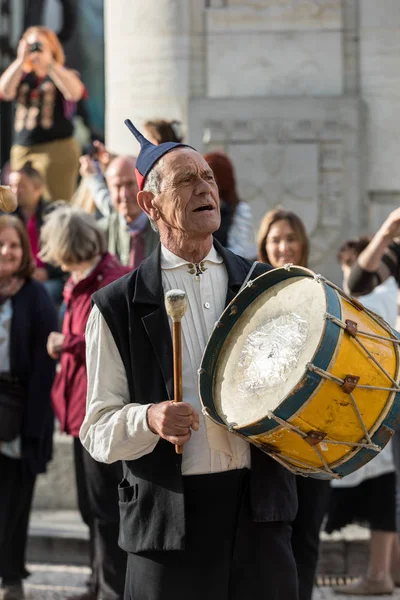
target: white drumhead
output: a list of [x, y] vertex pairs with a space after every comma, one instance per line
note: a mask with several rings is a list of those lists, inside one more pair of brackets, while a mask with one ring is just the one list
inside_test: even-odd
[[268, 415], [268, 411], [274, 410], [302, 379], [307, 363], [311, 361], [320, 343], [325, 326], [326, 298], [323, 286], [314, 279], [306, 277], [295, 277], [279, 283], [264, 292], [246, 308], [226, 340], [220, 354], [215, 376], [213, 393], [214, 403], [219, 414], [229, 424], [248, 425]]

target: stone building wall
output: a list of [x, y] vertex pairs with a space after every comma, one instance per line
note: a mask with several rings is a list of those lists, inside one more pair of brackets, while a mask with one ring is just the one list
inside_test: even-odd
[[[339, 243], [347, 237], [375, 230], [392, 208], [400, 204], [400, 124], [398, 99], [400, 95], [400, 1], [393, 0], [105, 0], [107, 103], [107, 143], [114, 151], [132, 153], [138, 150], [123, 121], [127, 116], [140, 125], [145, 119], [157, 117], [180, 118], [186, 126], [189, 142], [202, 151], [220, 147], [231, 156], [236, 166], [240, 195], [252, 204], [255, 226], [267, 209], [281, 203], [299, 213], [306, 223], [311, 239], [311, 267], [339, 283], [342, 279], [334, 257]], [[56, 453], [47, 476], [39, 478], [35, 503], [36, 508], [72, 508], [76, 506], [76, 494], [73, 482], [71, 439], [56, 435]]]
[[335, 261], [336, 248], [344, 238], [376, 228], [390, 209], [399, 203], [400, 171], [397, 167], [397, 157], [400, 153], [400, 121], [397, 117], [397, 99], [400, 92], [399, 44], [400, 3], [396, 0], [185, 0], [106, 0], [107, 141], [113, 150], [134, 153], [137, 149], [122, 120], [128, 116], [140, 125], [147, 117], [181, 118], [187, 130], [187, 139], [201, 151], [217, 148], [226, 150], [235, 162], [241, 196], [252, 204], [255, 225], [266, 210], [280, 203], [298, 212], [305, 222], [311, 237], [311, 266], [339, 282], [340, 273]]

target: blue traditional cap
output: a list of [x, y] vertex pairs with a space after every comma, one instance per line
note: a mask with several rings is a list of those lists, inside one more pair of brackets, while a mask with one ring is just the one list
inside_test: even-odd
[[128, 118], [124, 122], [139, 143], [141, 148], [137, 159], [135, 172], [139, 190], [143, 189], [146, 177], [157, 161], [168, 152], [178, 147], [191, 147], [182, 143], [171, 142], [163, 143], [157, 146], [153, 144], [143, 136]]

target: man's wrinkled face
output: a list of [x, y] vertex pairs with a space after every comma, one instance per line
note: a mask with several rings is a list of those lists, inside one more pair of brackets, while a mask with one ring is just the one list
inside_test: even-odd
[[116, 165], [107, 175], [107, 184], [110, 192], [113, 205], [119, 214], [129, 222], [135, 220], [141, 212], [141, 210], [137, 203], [137, 198], [138, 188], [136, 180], [134, 165], [126, 162]]
[[161, 171], [162, 176], [160, 193], [154, 198], [153, 205], [159, 210], [160, 218], [157, 222], [160, 232], [164, 229], [174, 230], [195, 236], [199, 234], [212, 234], [220, 227], [220, 211], [218, 191], [212, 170], [202, 156], [194, 150], [187, 148], [180, 148], [165, 155], [162, 160]]

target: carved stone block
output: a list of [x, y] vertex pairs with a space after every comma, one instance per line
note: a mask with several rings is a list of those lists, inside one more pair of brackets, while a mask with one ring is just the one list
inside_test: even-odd
[[387, 217], [392, 211], [400, 206], [400, 192], [386, 192], [372, 191], [369, 195], [368, 209], [369, 223], [372, 232], [376, 231], [382, 224]]
[[226, 7], [221, 7], [222, 0], [212, 0], [210, 12], [209, 22], [214, 31], [220, 31], [228, 28], [243, 31], [255, 30], [260, 31], [321, 30], [337, 30], [341, 28], [342, 22], [342, 0], [225, 0]]
[[334, 227], [336, 231], [340, 231], [342, 221], [344, 217], [344, 208], [345, 204], [343, 186], [344, 188], [344, 183], [343, 174], [341, 170], [331, 171], [321, 173], [320, 197], [321, 219], [320, 223], [324, 226]]
[[259, 222], [266, 211], [280, 205], [299, 214], [305, 221], [310, 233], [314, 230], [317, 224], [318, 208], [318, 147], [314, 144], [228, 144], [226, 150], [236, 166], [238, 186], [240, 195], [243, 199], [250, 201], [253, 209], [255, 223]]
[[320, 145], [320, 169], [323, 171], [341, 171], [343, 168], [343, 161], [342, 144], [338, 143], [333, 143], [321, 142]]
[[363, 154], [358, 151], [363, 142], [361, 134], [363, 107], [357, 100], [349, 98], [270, 98], [267, 103], [261, 99], [214, 99], [192, 100], [189, 112], [190, 142], [202, 152], [217, 148], [228, 153], [235, 166], [240, 196], [251, 204], [255, 227], [266, 211], [278, 205], [282, 205], [298, 214], [304, 221], [311, 238], [310, 266], [341, 285], [341, 274], [335, 259], [337, 248], [343, 239], [359, 234], [365, 212], [363, 193]]
[[[207, 76], [208, 94], [211, 97], [273, 96], [332, 95], [342, 93], [342, 65], [341, 32], [318, 32], [248, 33], [226, 31], [222, 33], [208, 33], [208, 71]], [[329, 69], [325, 60], [329, 55]]]

